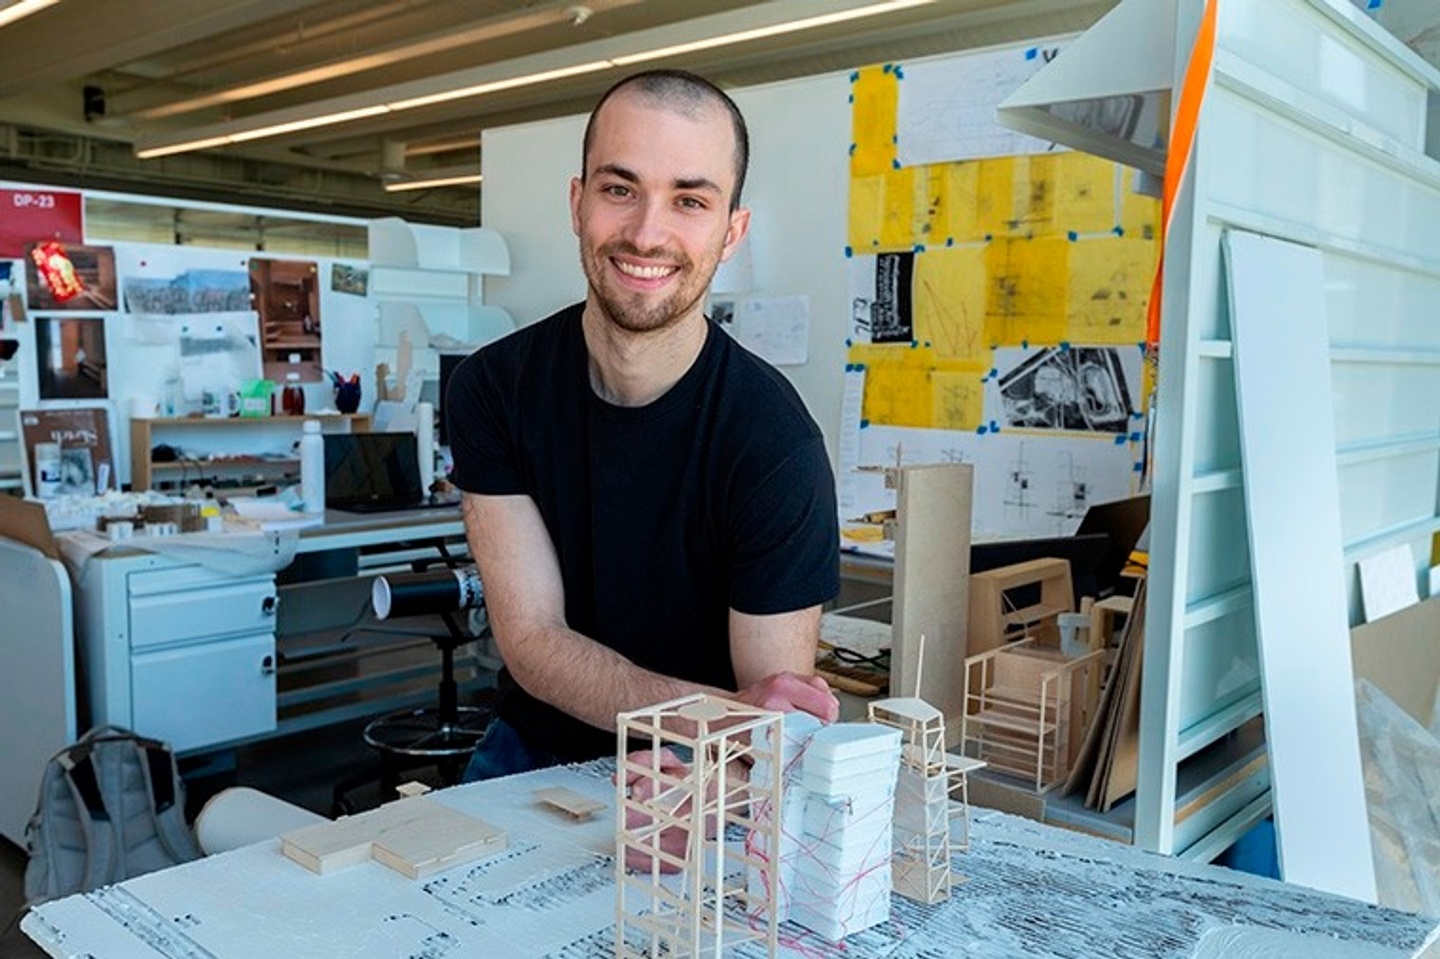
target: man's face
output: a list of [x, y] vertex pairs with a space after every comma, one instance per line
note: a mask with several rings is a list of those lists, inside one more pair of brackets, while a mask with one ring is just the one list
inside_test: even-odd
[[581, 262], [590, 288], [591, 300], [611, 323], [631, 333], [663, 329], [703, 309], [703, 300], [717, 265], [734, 251], [748, 227], [749, 210], [729, 210], [735, 183], [733, 131], [727, 114], [717, 105], [706, 104], [691, 117], [633, 93], [621, 92], [606, 102], [596, 120], [584, 178], [571, 181], [572, 224], [580, 242]]

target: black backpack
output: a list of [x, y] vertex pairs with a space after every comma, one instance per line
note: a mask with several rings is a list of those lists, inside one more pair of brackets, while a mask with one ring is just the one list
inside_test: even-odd
[[25, 897], [30, 904], [91, 890], [144, 873], [199, 858], [203, 855], [184, 817], [184, 787], [169, 746], [114, 726], [101, 726], [86, 733], [76, 743], [58, 752], [45, 766], [35, 813], [27, 825], [26, 842], [29, 858], [24, 879]]

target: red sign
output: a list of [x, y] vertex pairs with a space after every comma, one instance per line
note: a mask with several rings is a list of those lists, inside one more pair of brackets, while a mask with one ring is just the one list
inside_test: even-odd
[[23, 258], [29, 244], [53, 240], [73, 244], [83, 243], [83, 201], [80, 193], [40, 189], [30, 190], [0, 190], [0, 258]]

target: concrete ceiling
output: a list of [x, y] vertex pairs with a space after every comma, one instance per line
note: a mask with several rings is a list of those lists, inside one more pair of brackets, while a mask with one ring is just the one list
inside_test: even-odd
[[[619, 67], [224, 147], [141, 160], [135, 148], [257, 118], [297, 116], [314, 105], [389, 101], [397, 92], [436, 89], [488, 70], [498, 75], [591, 58], [593, 51], [656, 46], [670, 36], [694, 35], [697, 18], [712, 18], [718, 32], [784, 8], [806, 17], [836, 9], [822, 0], [622, 0], [503, 2], [480, 0], [64, 0], [0, 29], [0, 178], [362, 216], [401, 215], [415, 220], [469, 225], [479, 221], [478, 186], [387, 192], [382, 185], [478, 167], [484, 132], [488, 128], [587, 111], [606, 87], [630, 68]], [[933, 0], [918, 6], [820, 28], [652, 61], [646, 65], [691, 68], [730, 88], [1085, 30], [1117, 0]]]

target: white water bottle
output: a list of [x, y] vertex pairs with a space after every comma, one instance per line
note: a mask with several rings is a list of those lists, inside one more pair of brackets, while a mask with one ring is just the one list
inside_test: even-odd
[[300, 447], [301, 497], [306, 513], [322, 513], [325, 508], [325, 465], [324, 444], [319, 420], [308, 419], [304, 421]]

